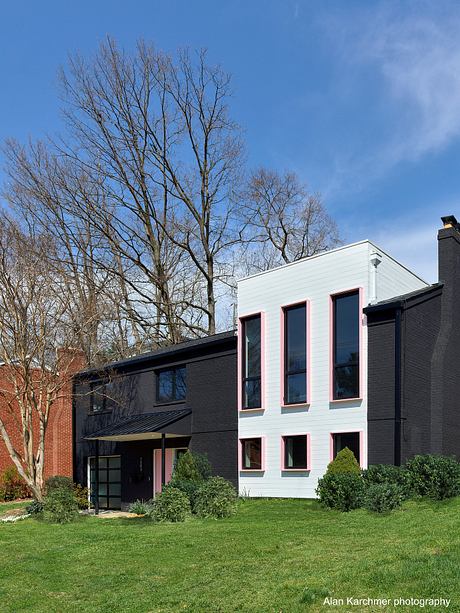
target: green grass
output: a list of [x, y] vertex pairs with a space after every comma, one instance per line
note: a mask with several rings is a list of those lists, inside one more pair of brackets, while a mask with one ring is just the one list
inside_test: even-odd
[[[459, 499], [442, 502], [408, 502], [402, 510], [383, 516], [373, 515], [363, 510], [343, 514], [324, 510], [315, 502], [296, 500], [250, 500], [242, 502], [237, 517], [219, 521], [193, 519], [183, 524], [156, 525], [145, 519], [108, 520], [86, 517], [71, 525], [51, 525], [32, 519], [0, 526], [0, 612], [108, 612], [113, 613], [165, 611], [252, 611], [294, 612], [299, 611], [383, 611], [379, 608], [322, 606], [324, 595], [335, 597], [445, 597], [453, 599], [448, 611], [460, 611], [460, 503]], [[413, 608], [398, 607], [397, 611], [413, 611]]]
[[24, 508], [31, 502], [29, 501], [24, 501], [20, 502], [14, 502], [0, 503], [0, 517], [7, 515], [9, 511], [13, 509]]

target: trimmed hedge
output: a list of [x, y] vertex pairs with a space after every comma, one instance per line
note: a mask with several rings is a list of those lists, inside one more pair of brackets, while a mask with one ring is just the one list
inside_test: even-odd
[[369, 466], [362, 474], [366, 486], [385, 484], [393, 484], [399, 487], [404, 498], [406, 499], [411, 497], [412, 493], [412, 489], [410, 475], [406, 467], [395, 466], [393, 465], [378, 464]]

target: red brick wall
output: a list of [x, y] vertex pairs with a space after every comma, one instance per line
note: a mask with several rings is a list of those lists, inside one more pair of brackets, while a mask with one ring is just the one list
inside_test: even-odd
[[[60, 397], [53, 406], [48, 424], [45, 441], [45, 478], [55, 475], [73, 476], [72, 457], [72, 383], [69, 376], [70, 373], [76, 373], [84, 367], [85, 363], [83, 353], [75, 351], [61, 351], [61, 359], [65, 360], [66, 383], [61, 392]], [[15, 423], [14, 419], [5, 408], [5, 399], [0, 396], [0, 412], [7, 425], [7, 430], [15, 445], [22, 451], [22, 438], [20, 426], [20, 416], [18, 407], [16, 416], [19, 421], [19, 426]], [[0, 473], [12, 463], [4, 442], [0, 434]], [[7, 376], [6, 366], [0, 366], [0, 389], [7, 390], [12, 388]], [[38, 425], [34, 423], [34, 430]]]

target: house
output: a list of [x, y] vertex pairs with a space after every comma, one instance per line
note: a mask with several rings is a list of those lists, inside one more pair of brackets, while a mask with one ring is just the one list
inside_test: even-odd
[[74, 384], [74, 477], [80, 483], [90, 485], [96, 507], [122, 508], [134, 500], [152, 498], [169, 480], [177, 457], [187, 448], [207, 454], [216, 473], [238, 484], [240, 492], [252, 496], [311, 498], [329, 463], [343, 447], [351, 448], [362, 468], [374, 463], [400, 464], [417, 453], [460, 454], [460, 397], [457, 392], [460, 372], [460, 225], [453, 216], [443, 218], [444, 227], [438, 233], [439, 281], [431, 286], [368, 239], [244, 278], [238, 282], [238, 330], [190, 341], [108, 365], [103, 371], [89, 370], [79, 373]]
[[328, 464], [343, 447], [350, 447], [363, 469], [370, 463], [400, 463], [417, 453], [460, 453], [460, 401], [458, 390], [460, 375], [460, 228], [454, 217], [447, 217], [439, 234], [439, 282], [431, 286], [370, 241], [364, 240], [242, 279], [238, 284], [238, 386], [239, 488], [251, 496], [314, 497], [318, 479], [325, 473]]
[[236, 390], [236, 337], [233, 331], [181, 343], [107, 365], [104, 369], [85, 370], [79, 373], [74, 382], [74, 479], [81, 484], [90, 486], [95, 507], [105, 509], [125, 508], [136, 499], [151, 499], [170, 479], [174, 464], [181, 453], [188, 449], [207, 454], [215, 474], [221, 475], [237, 485], [237, 432], [238, 428]]
[[[60, 391], [51, 411], [45, 437], [45, 450], [44, 473], [45, 479], [54, 475], [72, 476], [73, 472], [72, 435], [72, 374], [81, 370], [86, 362], [83, 353], [74, 349], [59, 349], [59, 358], [65, 365], [61, 374]], [[0, 415], [14, 447], [22, 458], [24, 448], [21, 420], [21, 413], [18, 401], [19, 392], [15, 392], [15, 382], [21, 391], [21, 376], [14, 365], [0, 364]], [[2, 437], [0, 434], [0, 475], [6, 468], [14, 466]], [[38, 415], [34, 413], [33, 426], [36, 445], [38, 442], [39, 423]], [[42, 372], [38, 366], [33, 372], [37, 382], [37, 389], [39, 388]]]
[[435, 453], [460, 456], [460, 226], [454, 216], [442, 217], [443, 226], [438, 233], [438, 282], [406, 294], [386, 298], [380, 295], [378, 302], [363, 309], [367, 318], [368, 340], [368, 458], [370, 463], [400, 464], [416, 454]]

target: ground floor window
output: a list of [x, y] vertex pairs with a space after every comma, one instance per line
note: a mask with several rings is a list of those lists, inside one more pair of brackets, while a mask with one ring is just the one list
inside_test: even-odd
[[243, 470], [262, 470], [262, 440], [261, 436], [256, 438], [241, 439], [241, 466]]
[[360, 449], [360, 432], [347, 432], [343, 433], [332, 433], [332, 459], [334, 459], [339, 452], [347, 446], [354, 454], [359, 464], [361, 464]]
[[[99, 466], [99, 483], [98, 496], [100, 509], [121, 509], [121, 465], [120, 456], [100, 456], [98, 464]], [[94, 506], [96, 493], [96, 458], [93, 457], [89, 458], [90, 475], [89, 475], [91, 498], [92, 503]]]
[[308, 435], [303, 434], [301, 435], [287, 435], [282, 437], [283, 448], [283, 452], [282, 456], [283, 460], [283, 470], [292, 470], [296, 469], [301, 470], [309, 470], [308, 451]]

